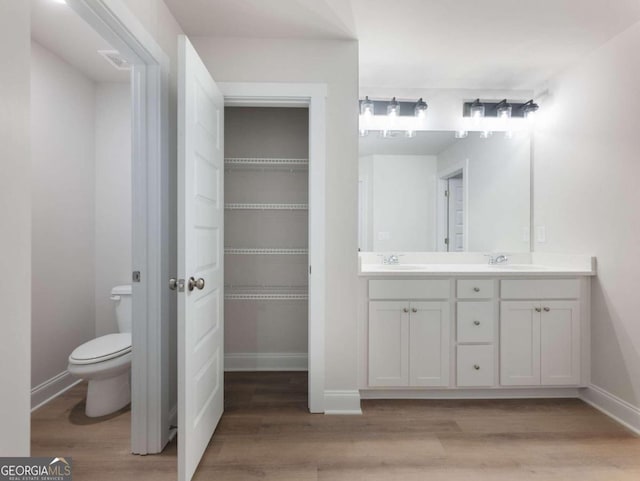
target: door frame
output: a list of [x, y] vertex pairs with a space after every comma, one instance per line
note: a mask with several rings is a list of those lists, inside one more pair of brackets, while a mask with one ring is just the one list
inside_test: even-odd
[[168, 288], [170, 250], [169, 237], [169, 195], [170, 191], [169, 150], [169, 58], [122, 0], [67, 0], [67, 4], [97, 32], [125, 57], [131, 65], [132, 135], [132, 270], [140, 272], [140, 282], [132, 282], [133, 292], [131, 437], [131, 451], [135, 454], [160, 453], [170, 438], [170, 411], [175, 412], [169, 405], [169, 348], [170, 292]]
[[309, 111], [309, 215], [308, 223], [309, 231], [308, 259], [309, 265], [308, 310], [309, 314], [308, 329], [308, 393], [308, 405], [310, 413], [325, 413], [324, 391], [325, 387], [325, 333], [326, 299], [326, 211], [325, 203], [326, 195], [326, 108], [327, 86], [321, 83], [259, 83], [237, 82], [217, 82], [225, 98], [225, 106], [264, 107], [307, 107]]
[[465, 159], [441, 170], [437, 171], [437, 199], [436, 206], [437, 210], [436, 225], [436, 241], [437, 251], [442, 252], [448, 252], [447, 246], [444, 241], [445, 237], [448, 236], [448, 227], [447, 223], [448, 213], [448, 202], [445, 202], [445, 192], [448, 187], [448, 179], [462, 173], [463, 181], [464, 226], [463, 230], [464, 240], [464, 251], [468, 253], [469, 247], [469, 227], [468, 225], [469, 213], [468, 209], [469, 205], [469, 159]]

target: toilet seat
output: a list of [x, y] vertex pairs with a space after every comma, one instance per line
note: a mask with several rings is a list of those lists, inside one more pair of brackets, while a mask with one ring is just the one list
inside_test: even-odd
[[119, 333], [105, 335], [89, 341], [76, 348], [69, 357], [69, 364], [81, 365], [95, 364], [119, 357], [131, 352], [131, 333]]

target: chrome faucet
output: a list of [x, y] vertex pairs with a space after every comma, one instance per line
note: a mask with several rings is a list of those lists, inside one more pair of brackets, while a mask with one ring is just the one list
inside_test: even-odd
[[383, 256], [383, 264], [388, 265], [398, 265], [399, 263], [399, 256], [395, 254], [391, 254], [387, 256]]
[[509, 259], [506, 255], [502, 255], [502, 254], [494, 256], [495, 255], [490, 254], [486, 254], [485, 257], [488, 257], [488, 261], [489, 265], [494, 265], [507, 263]]

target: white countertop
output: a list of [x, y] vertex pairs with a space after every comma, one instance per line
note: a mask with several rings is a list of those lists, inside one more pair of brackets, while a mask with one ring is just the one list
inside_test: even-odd
[[380, 253], [361, 253], [359, 261], [359, 276], [476, 276], [509, 277], [521, 276], [532, 277], [567, 276], [596, 276], [596, 264], [595, 257], [570, 255], [533, 253], [508, 255], [510, 260], [506, 264], [494, 265], [489, 265], [481, 253], [397, 253], [400, 263], [395, 265], [384, 265]]

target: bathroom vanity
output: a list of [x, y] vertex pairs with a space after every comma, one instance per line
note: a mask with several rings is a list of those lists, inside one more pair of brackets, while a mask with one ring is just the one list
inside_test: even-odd
[[481, 253], [361, 253], [359, 257], [359, 387], [362, 398], [473, 398], [573, 396], [589, 382], [590, 350], [590, 282], [596, 271], [594, 258], [587, 256], [571, 256], [529, 253], [508, 255], [508, 260], [501, 265], [490, 265]]

